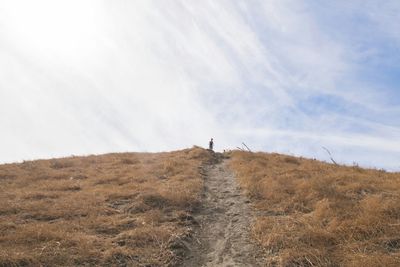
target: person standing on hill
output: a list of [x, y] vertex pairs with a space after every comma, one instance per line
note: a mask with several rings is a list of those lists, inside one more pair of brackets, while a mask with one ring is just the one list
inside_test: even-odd
[[214, 142], [213, 143], [213, 138], [211, 138], [211, 140], [209, 142], [209, 150], [213, 150]]

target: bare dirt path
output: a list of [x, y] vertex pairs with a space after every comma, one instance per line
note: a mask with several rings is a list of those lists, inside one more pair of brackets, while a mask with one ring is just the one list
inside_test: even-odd
[[224, 159], [219, 163], [205, 167], [205, 189], [203, 201], [203, 206], [195, 218], [199, 222], [199, 226], [193, 238], [193, 242], [189, 246], [188, 256], [184, 259], [183, 266], [263, 266], [262, 261], [261, 254], [250, 238], [249, 233], [253, 217], [252, 210], [246, 197], [240, 194], [240, 190], [237, 185], [233, 174], [228, 167], [228, 159]]

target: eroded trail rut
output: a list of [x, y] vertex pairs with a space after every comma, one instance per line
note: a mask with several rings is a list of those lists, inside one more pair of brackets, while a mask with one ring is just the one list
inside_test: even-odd
[[206, 176], [205, 183], [205, 189], [202, 208], [195, 217], [199, 224], [198, 228], [189, 247], [189, 251], [183, 263], [183, 266], [262, 266], [261, 254], [250, 238], [249, 233], [252, 221], [252, 211], [247, 198], [240, 194], [240, 190], [237, 185], [233, 174], [228, 167], [228, 160], [226, 159], [217, 164], [206, 166], [204, 170]]

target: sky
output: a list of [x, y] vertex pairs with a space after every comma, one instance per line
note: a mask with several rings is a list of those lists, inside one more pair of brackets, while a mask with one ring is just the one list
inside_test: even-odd
[[234, 149], [244, 142], [254, 151], [275, 152], [329, 161], [329, 156], [322, 146], [327, 148], [338, 163], [400, 171], [400, 30], [400, 0], [354, 0], [323, 1], [301, 0], [203, 0], [162, 0], [106, 0], [0, 0], [0, 162], [4, 163], [32, 159], [129, 151], [159, 152], [185, 148], [195, 145], [206, 147], [210, 138], [214, 138], [216, 150]]

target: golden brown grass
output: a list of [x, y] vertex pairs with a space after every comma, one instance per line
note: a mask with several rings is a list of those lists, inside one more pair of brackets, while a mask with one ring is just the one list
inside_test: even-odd
[[253, 231], [253, 235], [264, 249], [268, 257], [269, 266], [387, 266], [400, 266], [400, 174], [354, 167], [338, 166], [317, 161], [276, 154], [240, 152], [235, 150], [231, 155], [231, 166], [235, 172], [241, 186], [251, 198], [257, 210], [257, 218]]
[[32, 161], [19, 164], [0, 165], [0, 266], [74, 266], [78, 265], [125, 266], [166, 266], [176, 264], [179, 260], [182, 244], [181, 240], [190, 234], [193, 221], [191, 213], [199, 203], [203, 184], [199, 169], [203, 163], [209, 159], [210, 155], [205, 149], [195, 148], [167, 153], [150, 154], [146, 153], [125, 153], [94, 156]]

